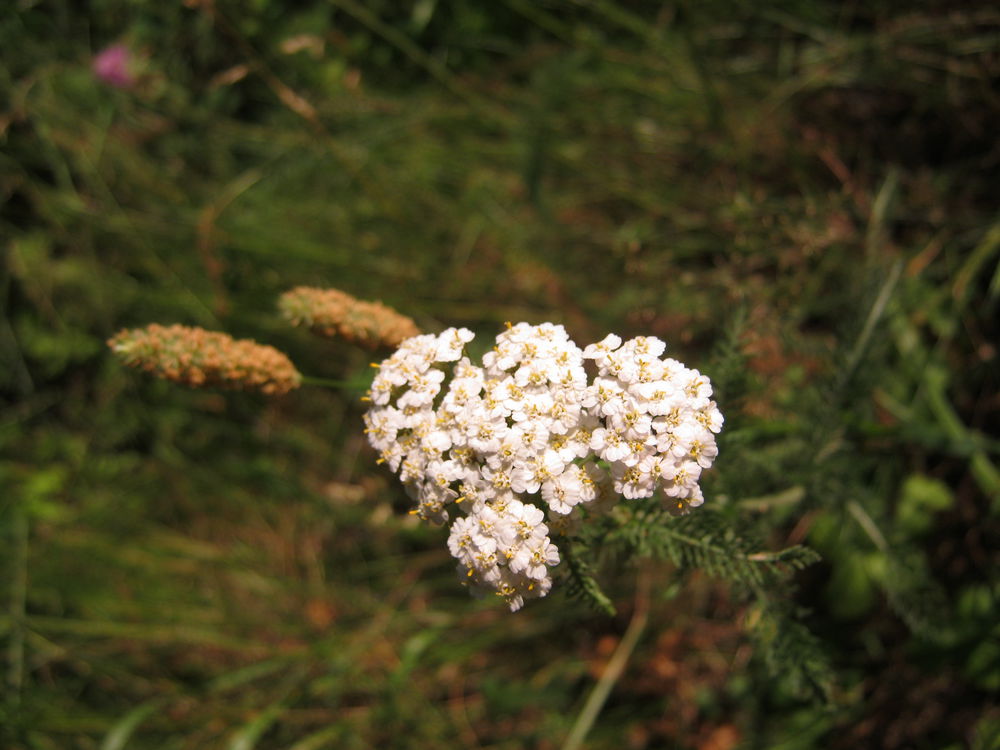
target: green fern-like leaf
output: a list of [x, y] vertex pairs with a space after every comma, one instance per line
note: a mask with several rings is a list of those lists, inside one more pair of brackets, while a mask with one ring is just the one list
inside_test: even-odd
[[737, 404], [744, 396], [748, 386], [748, 369], [746, 365], [747, 358], [743, 351], [742, 340], [747, 330], [748, 316], [746, 307], [741, 306], [736, 309], [722, 333], [715, 343], [706, 370], [711, 373], [715, 398], [728, 410]]
[[819, 560], [819, 555], [807, 547], [797, 546], [776, 552], [762, 551], [757, 541], [739, 529], [720, 513], [709, 510], [699, 510], [686, 516], [675, 517], [659, 506], [652, 507], [648, 505], [638, 508], [621, 526], [607, 535], [606, 541], [610, 546], [624, 548], [620, 552], [622, 557], [637, 556], [669, 560], [680, 568], [703, 570], [713, 576], [754, 588], [764, 586], [792, 571], [803, 568]]
[[929, 640], [938, 641], [946, 638], [951, 628], [945, 617], [950, 610], [946, 596], [931, 575], [924, 554], [912, 548], [897, 548], [888, 555], [888, 566], [883, 584], [889, 604], [903, 620], [913, 633]]
[[762, 600], [759, 606], [754, 609], [748, 623], [751, 637], [772, 675], [784, 678], [792, 692], [800, 696], [825, 703], [830, 703], [834, 685], [834, 674], [827, 654], [820, 640], [783, 604]]
[[586, 558], [574, 544], [570, 543], [564, 546], [563, 555], [569, 580], [567, 590], [570, 595], [579, 598], [584, 599], [595, 609], [611, 616], [616, 615], [616, 610], [610, 599], [603, 591], [593, 575], [590, 565]]

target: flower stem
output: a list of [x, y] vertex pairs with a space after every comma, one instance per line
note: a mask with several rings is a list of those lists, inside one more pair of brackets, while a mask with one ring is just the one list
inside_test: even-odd
[[608, 662], [604, 672], [594, 687], [563, 745], [561, 750], [578, 750], [586, 737], [615, 685], [620, 678], [646, 626], [648, 620], [650, 579], [648, 570], [643, 569], [639, 571], [633, 615], [621, 640]]

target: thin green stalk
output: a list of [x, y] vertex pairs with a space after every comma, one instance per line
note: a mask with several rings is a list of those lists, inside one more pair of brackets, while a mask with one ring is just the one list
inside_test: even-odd
[[876, 328], [883, 316], [901, 275], [903, 264], [898, 258], [892, 265], [875, 301], [870, 310], [862, 330], [848, 359], [847, 365], [843, 373], [840, 388], [841, 392], [852, 378], [865, 353]]
[[887, 552], [889, 548], [888, 542], [872, 518], [857, 501], [852, 500], [847, 503], [847, 508], [849, 512], [855, 519], [880, 551]]
[[10, 634], [7, 650], [7, 665], [6, 684], [13, 703], [19, 703], [23, 683], [25, 640], [25, 621], [27, 592], [28, 544], [28, 520], [26, 510], [18, 504], [13, 507], [11, 524], [13, 572], [11, 579], [10, 599], [8, 607]]
[[941, 429], [954, 444], [974, 446], [969, 459], [971, 471], [976, 482], [992, 501], [995, 507], [1000, 503], [1000, 472], [976, 438], [974, 432], [966, 428], [946, 396], [945, 389], [946, 375], [930, 371], [924, 381], [927, 402]]
[[886, 239], [886, 230], [895, 198], [897, 193], [899, 181], [899, 172], [895, 169], [890, 169], [876, 195], [872, 204], [866, 235], [866, 253], [869, 258], [875, 258], [884, 247]]
[[609, 660], [604, 672], [594, 687], [563, 745], [562, 750], [578, 750], [581, 746], [615, 685], [622, 675], [627, 664], [644, 631], [648, 621], [650, 580], [647, 570], [641, 570], [638, 579], [633, 616], [618, 646]]
[[[903, 264], [902, 259], [897, 259], [890, 268], [877, 297], [871, 308], [856, 342], [848, 358], [846, 366], [842, 374], [838, 390], [842, 394], [862, 361], [875, 330], [883, 316], [902, 274]], [[898, 183], [898, 175], [895, 170], [891, 170], [877, 193], [871, 211], [866, 237], [866, 253], [870, 259], [875, 257], [885, 241], [885, 229]]]

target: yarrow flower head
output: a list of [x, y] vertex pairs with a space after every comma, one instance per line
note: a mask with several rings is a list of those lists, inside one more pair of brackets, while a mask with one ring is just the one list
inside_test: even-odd
[[179, 325], [166, 326], [152, 324], [144, 328], [121, 331], [107, 342], [116, 355], [128, 365], [172, 381], [195, 387], [217, 386], [231, 389], [260, 391], [266, 394], [283, 394], [299, 386], [302, 378], [287, 356], [272, 347], [259, 344], [251, 340], [237, 340], [227, 334]]
[[420, 331], [412, 320], [380, 302], [370, 302], [359, 300], [341, 290], [307, 287], [298, 287], [282, 295], [278, 305], [285, 317], [294, 325], [307, 327], [315, 333], [327, 337], [341, 337], [349, 341], [372, 348], [380, 346], [391, 347], [397, 346], [406, 339], [418, 335]]
[[[626, 501], [651, 497], [658, 491], [683, 512], [704, 502], [698, 480], [718, 455], [715, 439], [723, 424], [708, 378], [673, 359], [661, 359], [667, 345], [653, 336], [624, 340], [613, 334], [580, 350], [561, 325], [519, 323], [502, 332], [477, 366], [465, 354], [465, 346], [475, 336], [464, 327], [406, 339], [378, 368], [367, 398], [371, 405], [364, 417], [368, 440], [392, 471], [398, 473], [415, 506], [412, 512], [424, 520], [451, 524], [447, 547], [458, 562], [459, 576], [477, 593], [494, 592], [517, 611], [527, 599], [545, 596], [552, 587], [552, 571], [561, 560], [554, 538], [571, 532], [585, 518], [623, 497]], [[585, 360], [593, 360], [597, 375], [589, 380]]]

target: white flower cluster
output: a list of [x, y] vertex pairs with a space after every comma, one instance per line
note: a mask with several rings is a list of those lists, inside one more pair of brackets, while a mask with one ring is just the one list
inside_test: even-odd
[[[550, 569], [561, 561], [550, 534], [567, 533], [579, 519], [582, 506], [592, 510], [619, 495], [632, 499], [652, 496], [659, 487], [682, 509], [704, 502], [697, 480], [718, 454], [714, 438], [724, 420], [711, 396], [710, 380], [673, 359], [661, 359], [666, 344], [655, 337], [640, 337], [624, 342], [613, 334], [581, 351], [560, 325], [518, 323], [499, 335], [479, 367], [463, 355], [474, 334], [465, 328], [409, 338], [379, 367], [369, 394], [371, 407], [364, 417], [369, 441], [393, 471], [398, 472], [421, 518], [440, 523], [449, 521], [449, 505], [465, 512], [452, 522], [448, 544], [463, 579], [477, 591], [495, 591], [516, 611], [527, 598], [546, 596], [552, 585]], [[598, 373], [590, 383], [583, 364], [593, 359]]]

